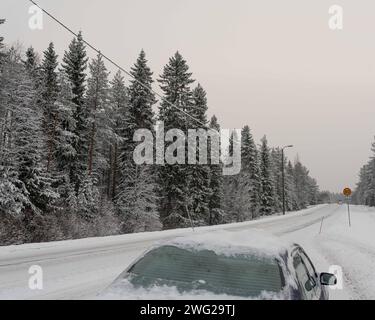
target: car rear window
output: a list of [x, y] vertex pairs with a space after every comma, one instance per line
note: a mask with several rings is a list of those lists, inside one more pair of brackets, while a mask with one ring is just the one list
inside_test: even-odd
[[137, 287], [149, 287], [155, 285], [166, 285], [175, 286], [179, 291], [206, 290], [216, 294], [225, 294], [243, 297], [256, 297], [261, 295], [263, 291], [274, 293], [280, 292], [284, 286], [284, 282], [280, 266], [276, 258], [261, 257], [257, 255], [247, 255], [241, 254], [230, 256], [218, 255], [214, 252], [209, 250], [188, 250], [172, 246], [164, 246], [151, 251], [130, 268], [129, 273], [133, 274], [130, 278], [133, 285]]

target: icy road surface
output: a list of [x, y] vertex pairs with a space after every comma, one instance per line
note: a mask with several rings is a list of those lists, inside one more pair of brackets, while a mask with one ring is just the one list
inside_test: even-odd
[[[191, 228], [157, 232], [88, 239], [4, 247], [0, 247], [0, 299], [90, 299], [114, 280], [133, 260], [156, 241], [191, 233]], [[375, 269], [375, 209], [359, 206], [352, 206], [352, 228], [348, 227], [347, 206], [343, 205], [321, 205], [297, 212], [290, 213], [285, 216], [277, 216], [249, 222], [211, 227], [197, 228], [195, 232], [207, 232], [220, 229], [235, 231], [244, 230], [261, 229], [302, 245], [313, 261], [318, 271], [327, 271], [331, 265], [340, 265], [343, 271], [343, 290], [330, 290], [331, 299], [375, 299], [375, 277], [373, 273]], [[43, 267], [44, 285], [43, 290], [30, 290], [28, 286], [29, 276], [29, 268], [34, 265]], [[324, 216], [322, 233], [319, 234], [321, 222]]]

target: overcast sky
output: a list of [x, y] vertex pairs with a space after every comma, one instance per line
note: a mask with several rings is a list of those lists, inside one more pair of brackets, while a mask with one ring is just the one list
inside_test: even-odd
[[[287, 156], [292, 159], [298, 154], [322, 188], [340, 192], [344, 186], [354, 187], [360, 167], [367, 161], [375, 132], [375, 37], [375, 2], [371, 0], [352, 1], [302, 0], [127, 0], [36, 0], [39, 4], [58, 16], [74, 30], [82, 30], [85, 38], [127, 69], [133, 64], [141, 48], [145, 50], [155, 77], [160, 74], [169, 57], [178, 49], [188, 62], [195, 78], [203, 85], [208, 94], [210, 115], [215, 114], [224, 128], [240, 128], [246, 124], [250, 126], [257, 141], [266, 133], [272, 147], [294, 143], [294, 149], [287, 150]], [[30, 5], [27, 0], [0, 0], [0, 16], [7, 19], [0, 32], [9, 44], [20, 40], [26, 47], [32, 44], [41, 53], [52, 40], [61, 57], [72, 37], [45, 16], [43, 30], [33, 31], [28, 27]], [[328, 8], [334, 4], [340, 4], [344, 10], [344, 30], [333, 31], [328, 28]]]

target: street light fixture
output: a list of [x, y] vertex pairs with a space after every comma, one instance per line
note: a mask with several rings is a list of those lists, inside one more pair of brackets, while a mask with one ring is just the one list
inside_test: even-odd
[[283, 210], [283, 214], [284, 216], [286, 212], [285, 203], [285, 181], [284, 164], [284, 149], [288, 148], [292, 148], [294, 146], [292, 145], [288, 145], [281, 148], [282, 154], [282, 192]]

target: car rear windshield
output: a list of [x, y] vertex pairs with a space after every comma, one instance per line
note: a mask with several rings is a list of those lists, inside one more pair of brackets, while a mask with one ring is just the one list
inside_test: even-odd
[[276, 258], [261, 257], [258, 255], [248, 255], [240, 254], [231, 256], [219, 255], [212, 251], [208, 250], [188, 250], [172, 246], [164, 246], [153, 250], [148, 253], [134, 265], [129, 270], [130, 275], [130, 280], [135, 287], [150, 287], [156, 285], [162, 285], [175, 286], [180, 292], [196, 290], [205, 290], [217, 294], [225, 294], [233, 296], [248, 297], [259, 297], [263, 291], [274, 293], [280, 292], [284, 286], [284, 282], [280, 266]]

